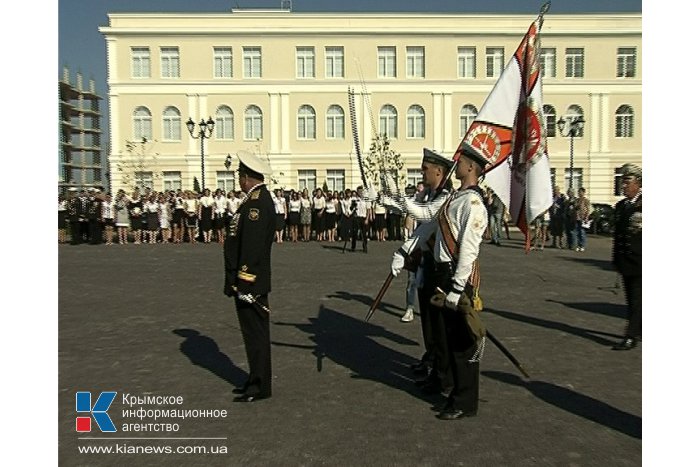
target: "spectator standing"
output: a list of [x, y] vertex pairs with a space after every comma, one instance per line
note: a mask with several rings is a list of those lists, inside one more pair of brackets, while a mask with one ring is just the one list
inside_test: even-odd
[[211, 191], [209, 189], [205, 189], [198, 203], [198, 212], [199, 228], [202, 235], [202, 239], [204, 243], [210, 243], [212, 234], [214, 214], [214, 199], [211, 195]]
[[68, 203], [63, 195], [58, 195], [58, 241], [60, 245], [66, 243], [66, 237], [67, 215], [67, 207]]
[[618, 272], [622, 275], [627, 305], [627, 325], [624, 339], [612, 348], [615, 350], [629, 350], [636, 347], [642, 336], [642, 170], [639, 166], [632, 164], [625, 164], [622, 168], [622, 190], [625, 198], [617, 203], [615, 207], [614, 224], [613, 255], [613, 263]]
[[306, 188], [302, 191], [301, 198], [300, 223], [302, 227], [302, 241], [309, 242], [311, 237], [312, 213], [312, 205], [309, 199], [308, 191]]
[[103, 235], [103, 239], [107, 245], [113, 245], [113, 234], [115, 217], [115, 213], [114, 204], [111, 196], [108, 192], [104, 197], [104, 199], [102, 202], [102, 213]]
[[118, 244], [128, 244], [128, 235], [130, 223], [129, 208], [129, 199], [124, 190], [119, 190], [116, 197], [114, 205], [115, 211], [115, 224], [117, 228], [118, 240]]
[[586, 196], [586, 192], [585, 188], [581, 187], [578, 192], [578, 197], [575, 204], [576, 208], [575, 210], [576, 214], [576, 224], [575, 229], [577, 246], [576, 251], [582, 252], [585, 251], [586, 243], [586, 233], [587, 229], [590, 224], [591, 203]]
[[559, 186], [554, 186], [553, 203], [549, 209], [550, 225], [550, 230], [552, 237], [552, 247], [557, 248], [563, 248], [563, 239], [565, 216], [565, 209], [566, 201], [564, 196], [561, 192]]

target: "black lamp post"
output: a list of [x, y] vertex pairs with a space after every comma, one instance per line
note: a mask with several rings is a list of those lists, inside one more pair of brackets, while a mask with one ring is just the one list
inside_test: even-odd
[[195, 139], [200, 139], [201, 155], [201, 176], [202, 184], [201, 189], [203, 192], [206, 187], [205, 182], [204, 152], [204, 140], [209, 138], [212, 136], [215, 123], [210, 116], [207, 122], [202, 119], [199, 124], [199, 130], [195, 136], [195, 124], [191, 117], [186, 123], [187, 128], [191, 136]]
[[577, 115], [575, 116], [570, 116], [566, 118], [562, 117], [557, 121], [557, 126], [562, 136], [568, 136], [570, 139], [570, 162], [569, 166], [570, 170], [569, 175], [569, 190], [573, 191], [574, 149], [573, 142], [575, 137], [583, 127], [585, 121], [581, 115]]

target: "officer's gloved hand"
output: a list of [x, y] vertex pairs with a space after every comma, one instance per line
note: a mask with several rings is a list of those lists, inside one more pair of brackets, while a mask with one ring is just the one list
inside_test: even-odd
[[391, 272], [394, 277], [398, 276], [404, 267], [405, 261], [405, 257], [398, 251], [393, 254], [391, 266]]
[[238, 299], [245, 302], [250, 303], [250, 304], [255, 303], [255, 297], [251, 294], [250, 293], [246, 294], [239, 293], [238, 295]]
[[452, 310], [456, 310], [461, 295], [462, 294], [454, 291], [450, 291], [446, 296], [445, 301], [445, 307], [446, 307]]

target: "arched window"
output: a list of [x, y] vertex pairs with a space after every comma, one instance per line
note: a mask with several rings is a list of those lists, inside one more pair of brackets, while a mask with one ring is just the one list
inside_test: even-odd
[[633, 137], [634, 125], [634, 112], [631, 106], [627, 105], [620, 105], [616, 111], [615, 116], [615, 136], [621, 138], [629, 138]]
[[299, 109], [297, 115], [297, 135], [298, 139], [315, 139], [316, 135], [316, 115], [313, 107], [306, 105], [302, 105]]
[[152, 118], [151, 113], [148, 108], [141, 106], [135, 109], [132, 116], [133, 122], [133, 139], [137, 141], [143, 139], [152, 140]]
[[396, 139], [398, 136], [398, 132], [397, 125], [398, 115], [395, 107], [391, 105], [387, 104], [382, 107], [380, 111], [379, 118], [380, 122], [380, 134], [386, 136], [391, 139]]
[[407, 138], [421, 139], [425, 137], [425, 113], [423, 109], [420, 105], [413, 105], [408, 109], [407, 116]]
[[217, 108], [215, 115], [215, 119], [216, 139], [221, 140], [234, 140], [234, 115], [232, 109], [226, 105], [222, 105]]
[[327, 109], [326, 120], [326, 139], [344, 139], [345, 136], [344, 131], [344, 110], [338, 105], [332, 105]]
[[460, 113], [460, 134], [462, 138], [467, 132], [469, 128], [478, 115], [478, 111], [476, 107], [470, 104], [466, 104], [461, 108]]
[[181, 141], [181, 116], [179, 111], [176, 107], [170, 106], [165, 108], [162, 116], [163, 136], [163, 141]]
[[556, 115], [556, 111], [553, 106], [544, 103], [543, 107], [543, 111], [544, 121], [546, 129], [546, 135], [549, 139], [556, 136], [557, 128], [556, 122], [557, 120]]
[[245, 132], [244, 136], [246, 140], [255, 140], [262, 139], [263, 131], [262, 112], [258, 106], [251, 105], [245, 109]]
[[[564, 117], [565, 119], [570, 121], [576, 117], [584, 118], [583, 109], [579, 106], [574, 104], [568, 107], [566, 114]], [[576, 137], [583, 137], [584, 131], [584, 125], [578, 125], [577, 130], [573, 136]]]

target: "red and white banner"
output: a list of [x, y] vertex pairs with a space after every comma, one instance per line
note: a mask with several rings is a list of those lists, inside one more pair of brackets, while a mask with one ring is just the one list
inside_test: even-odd
[[542, 109], [542, 82], [539, 57], [539, 21], [534, 21], [531, 25], [479, 112], [475, 120], [470, 126], [464, 139], [474, 147], [480, 149], [490, 162], [486, 170], [485, 181], [505, 204], [513, 221], [526, 236], [526, 250], [530, 243], [529, 224], [538, 216], [547, 210], [552, 204], [552, 191], [549, 160], [546, 141], [546, 130]]

